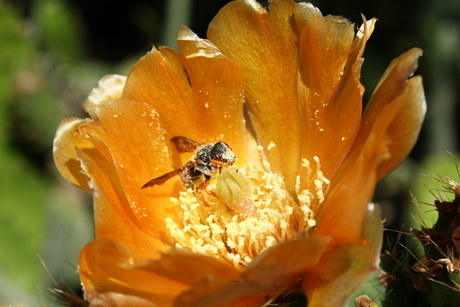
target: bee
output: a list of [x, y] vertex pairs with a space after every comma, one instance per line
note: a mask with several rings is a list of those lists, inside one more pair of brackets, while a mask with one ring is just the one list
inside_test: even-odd
[[194, 152], [194, 154], [188, 162], [183, 166], [153, 179], [149, 181], [142, 186], [142, 189], [163, 184], [171, 178], [180, 174], [184, 183], [187, 188], [194, 188], [196, 182], [202, 177], [204, 177], [204, 181], [196, 188], [197, 191], [204, 190], [209, 183], [211, 178], [218, 172], [233, 164], [236, 160], [236, 157], [231, 148], [226, 142], [206, 143], [202, 143], [195, 141], [183, 136], [178, 136], [170, 139], [180, 153], [189, 152]]

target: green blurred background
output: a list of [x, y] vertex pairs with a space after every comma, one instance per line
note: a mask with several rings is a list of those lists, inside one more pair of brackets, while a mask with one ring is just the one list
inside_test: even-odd
[[[205, 0], [173, 0], [167, 1], [125, 0], [0, 0], [0, 304], [19, 306], [52, 306], [56, 304], [46, 287], [55, 287], [52, 278], [63, 287], [68, 286], [78, 292], [79, 284], [76, 269], [79, 251], [92, 237], [91, 198], [64, 181], [54, 168], [52, 157], [52, 142], [60, 118], [66, 115], [85, 117], [79, 105], [101, 77], [110, 73], [127, 74], [134, 63], [154, 45], [176, 46], [175, 37], [179, 23], [186, 24], [201, 37], [205, 37], [207, 25], [220, 8], [229, 1]], [[422, 202], [431, 203], [434, 198], [425, 187], [441, 188], [437, 181], [419, 174], [450, 176], [458, 181], [454, 159], [446, 152], [457, 153], [459, 149], [460, 27], [460, 0], [429, 0], [347, 1], [320, 0], [312, 2], [325, 14], [342, 15], [361, 25], [361, 12], [368, 18], [377, 17], [379, 22], [364, 54], [365, 60], [361, 81], [367, 89], [366, 100], [391, 60], [416, 45], [424, 50], [417, 73], [423, 75], [428, 105], [428, 113], [420, 139], [410, 158], [402, 166], [379, 185], [374, 199], [382, 205], [387, 228], [406, 231], [416, 223], [412, 217], [414, 209], [410, 196], [410, 190]], [[428, 207], [422, 209], [428, 222], [433, 211]], [[387, 231], [388, 243], [394, 245], [394, 232]], [[404, 234], [400, 241], [411, 240], [410, 236]]]

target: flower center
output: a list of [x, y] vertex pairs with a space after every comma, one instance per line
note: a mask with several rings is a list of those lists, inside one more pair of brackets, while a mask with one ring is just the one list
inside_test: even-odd
[[309, 232], [316, 223], [311, 209], [314, 202], [316, 206], [322, 202], [330, 181], [322, 175], [319, 159], [315, 156], [316, 170], [310, 169], [310, 164], [305, 158], [302, 167], [307, 167], [310, 174], [314, 176], [314, 191], [307, 190], [299, 191], [298, 184], [296, 190], [296, 200], [288, 193], [282, 176], [272, 172], [268, 162], [264, 162], [261, 169], [251, 165], [244, 169], [231, 166], [212, 179], [206, 190], [202, 191], [195, 191], [191, 189], [181, 192], [178, 198], [171, 198], [183, 211], [183, 219], [180, 225], [171, 218], [166, 219], [166, 224], [173, 238], [177, 241], [176, 247], [189, 247], [195, 252], [210, 255], [227, 261], [240, 268], [248, 265], [256, 255], [274, 244], [294, 238], [300, 232]]

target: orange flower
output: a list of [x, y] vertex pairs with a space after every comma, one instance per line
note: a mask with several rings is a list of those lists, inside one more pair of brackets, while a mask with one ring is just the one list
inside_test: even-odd
[[[359, 81], [364, 46], [374, 28], [375, 19], [365, 21], [355, 35], [355, 26], [342, 17], [324, 16], [312, 5], [288, 0], [272, 0], [268, 11], [252, 0], [233, 1], [222, 9], [209, 25], [208, 40], [201, 39], [183, 25], [179, 30], [179, 53], [169, 48], [153, 49], [135, 65], [128, 77], [108, 76], [102, 79], [82, 105], [91, 118], [63, 118], [55, 139], [54, 155], [57, 168], [69, 182], [94, 196], [95, 240], [86, 245], [80, 254], [79, 271], [86, 299], [95, 306], [254, 306], [283, 301], [293, 289], [301, 289], [307, 296], [309, 306], [341, 306], [377, 266], [382, 234], [378, 208], [370, 203], [375, 184], [405, 158], [415, 143], [425, 112], [425, 101], [420, 77], [409, 78], [416, 68], [420, 50], [414, 48], [393, 61], [376, 88], [366, 109], [362, 114], [363, 87]], [[178, 135], [205, 143], [224, 141], [229, 144], [237, 158], [236, 164], [213, 174], [206, 189], [187, 189], [183, 184], [198, 186], [199, 182], [173, 177], [163, 184], [141, 189], [149, 180], [183, 166], [191, 159], [190, 155], [179, 153], [169, 140]]]

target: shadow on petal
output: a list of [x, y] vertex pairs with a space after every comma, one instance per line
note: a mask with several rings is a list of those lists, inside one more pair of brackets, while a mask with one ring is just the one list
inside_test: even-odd
[[91, 189], [89, 186], [89, 178], [83, 171], [82, 165], [78, 160], [75, 148], [88, 149], [94, 149], [94, 145], [81, 134], [79, 130], [80, 126], [91, 121], [88, 119], [80, 119], [68, 116], [62, 119], [57, 130], [53, 145], [53, 152], [54, 162], [61, 175], [70, 183], [90, 194], [91, 194]]
[[199, 283], [194, 285], [192, 289], [182, 294], [175, 303], [175, 306], [260, 306], [274, 299], [288, 289], [292, 288], [306, 272], [314, 268], [320, 260], [330, 239], [326, 237], [309, 236], [278, 244], [266, 250], [256, 257], [238, 279], [222, 278], [208, 278]]
[[172, 249], [162, 255], [160, 259], [152, 261], [148, 261], [142, 265], [143, 268], [151, 270], [157, 274], [177, 281], [184, 284], [192, 286], [193, 285], [204, 280], [229, 279], [238, 278], [241, 272], [227, 263], [212, 257], [195, 253], [187, 249], [184, 248], [180, 249]]
[[287, 288], [293, 285], [302, 274], [316, 266], [319, 260], [324, 252], [327, 245], [330, 241], [330, 237], [309, 236], [308, 237], [300, 238], [278, 244], [266, 250], [260, 254], [254, 259], [243, 273], [242, 278], [251, 283], [254, 283], [265, 287], [274, 288]]
[[351, 294], [355, 292], [371, 273], [375, 272], [378, 268], [378, 256], [380, 252], [382, 241], [382, 223], [380, 219], [380, 210], [375, 204], [369, 204], [364, 229], [364, 236], [365, 244], [359, 245], [348, 243], [342, 243], [337, 245], [330, 251], [325, 253], [314, 270], [310, 271], [304, 279], [302, 286], [308, 298], [308, 307], [343, 306]]
[[99, 299], [99, 295], [106, 295], [106, 293], [118, 293], [117, 298], [123, 295], [139, 297], [140, 299], [149, 301], [151, 305], [165, 306], [171, 305], [177, 295], [189, 287], [187, 286], [154, 273], [153, 271], [143, 268], [130, 268], [131, 263], [143, 261], [138, 255], [116, 240], [108, 238], [94, 240], [85, 246], [80, 255], [79, 266], [79, 272], [85, 292], [85, 298], [91, 303], [97, 303]]

